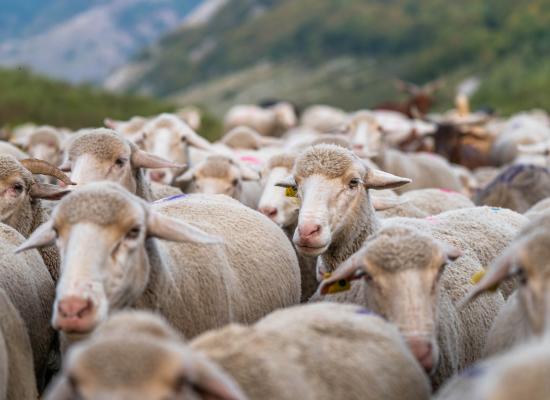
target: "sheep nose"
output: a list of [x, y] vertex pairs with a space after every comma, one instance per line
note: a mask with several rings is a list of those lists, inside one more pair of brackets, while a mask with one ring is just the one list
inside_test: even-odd
[[309, 239], [315, 236], [316, 236], [320, 235], [321, 231], [321, 225], [313, 223], [304, 223], [304, 224], [298, 226], [298, 232], [301, 238], [304, 239]]
[[364, 149], [364, 145], [360, 143], [354, 143], [353, 146], [354, 149], [358, 150], [362, 150]]
[[167, 174], [163, 171], [151, 171], [150, 174], [151, 179], [154, 181], [158, 182], [162, 180], [165, 176]]
[[261, 213], [272, 219], [276, 217], [278, 212], [276, 208], [274, 207], [261, 207], [259, 210]]
[[58, 304], [58, 311], [61, 317], [66, 318], [71, 318], [76, 317], [81, 318], [85, 316], [92, 310], [92, 303], [89, 299], [87, 300], [80, 298], [72, 296], [62, 300]]
[[94, 307], [91, 300], [87, 300], [77, 297], [71, 296], [59, 301], [57, 307], [57, 314], [54, 318], [53, 323], [53, 328], [69, 333], [75, 333], [73, 332], [83, 333], [90, 332], [94, 327], [96, 322], [95, 319]]
[[426, 372], [430, 373], [434, 370], [435, 362], [433, 355], [433, 348], [432, 344], [428, 341], [424, 339], [420, 338], [408, 338], [407, 343], [413, 354], [417, 360]]

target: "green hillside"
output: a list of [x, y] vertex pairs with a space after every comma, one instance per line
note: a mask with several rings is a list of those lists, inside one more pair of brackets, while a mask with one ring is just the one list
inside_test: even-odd
[[35, 75], [26, 70], [18, 70], [0, 69], [0, 126], [29, 122], [74, 128], [93, 126], [101, 126], [106, 115], [118, 119], [128, 118], [134, 115], [150, 115], [173, 108], [168, 104], [157, 100], [131, 95], [116, 95], [88, 86], [74, 86]]
[[180, 102], [201, 102], [220, 112], [233, 102], [252, 101], [267, 97], [284, 97], [303, 105], [313, 102], [323, 102], [351, 109], [369, 106], [396, 96], [390, 80], [397, 77], [420, 83], [443, 76], [447, 83], [439, 104], [447, 106], [456, 83], [467, 76], [478, 75], [482, 80], [482, 85], [474, 100], [476, 104], [490, 104], [504, 113], [531, 107], [550, 107], [550, 3], [546, 0], [517, 1], [513, 0], [465, 0], [458, 2], [435, 0], [260, 0], [232, 0], [204, 26], [180, 31], [165, 37], [159, 44], [144, 52], [136, 62], [147, 66], [144, 73], [129, 85], [129, 89], [135, 91], [145, 90], [156, 95], [173, 97]]

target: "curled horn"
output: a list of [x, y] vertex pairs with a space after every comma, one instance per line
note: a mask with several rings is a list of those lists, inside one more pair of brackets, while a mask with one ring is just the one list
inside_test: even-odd
[[19, 161], [23, 166], [33, 174], [37, 174], [46, 175], [54, 177], [58, 179], [67, 185], [74, 184], [66, 174], [59, 169], [53, 165], [41, 160], [30, 158]]

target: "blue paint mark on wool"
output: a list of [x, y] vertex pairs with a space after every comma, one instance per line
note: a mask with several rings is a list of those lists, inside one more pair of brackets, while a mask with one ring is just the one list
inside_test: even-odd
[[175, 195], [174, 195], [164, 198], [154, 201], [153, 204], [155, 204], [167, 202], [187, 197], [189, 196], [186, 194], [177, 194]]

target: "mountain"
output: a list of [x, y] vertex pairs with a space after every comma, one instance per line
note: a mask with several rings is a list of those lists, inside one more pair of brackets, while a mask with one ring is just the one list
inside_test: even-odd
[[100, 82], [114, 69], [124, 64], [141, 49], [182, 24], [187, 16], [202, 0], [21, 0], [0, 0], [0, 65], [8, 66], [25, 65], [40, 73], [74, 82]]
[[505, 113], [528, 107], [550, 107], [550, 2], [543, 0], [520, 2], [513, 0], [465, 0], [458, 2], [435, 0], [285, 0], [230, 0], [200, 26], [185, 26], [169, 34], [141, 53], [123, 70], [129, 73], [115, 85], [118, 89], [170, 98], [181, 103], [202, 103], [220, 114], [232, 103], [256, 101], [267, 98], [287, 98], [301, 105], [318, 102], [337, 105], [349, 109], [368, 107], [397, 96], [391, 80], [398, 78], [420, 83], [443, 77], [447, 85], [440, 95], [440, 107], [449, 106], [457, 84], [465, 78], [475, 76], [480, 77], [481, 85], [474, 98], [474, 104], [492, 106]]

